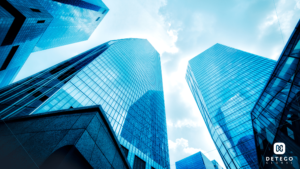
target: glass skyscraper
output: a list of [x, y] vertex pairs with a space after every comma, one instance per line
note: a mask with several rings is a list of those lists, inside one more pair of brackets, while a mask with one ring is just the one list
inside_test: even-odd
[[86, 40], [88, 39], [91, 34], [109, 10], [101, 0], [78, 0], [74, 1], [66, 0], [28, 0], [24, 1], [14, 0], [1, 0], [0, 3], [0, 81], [0, 88], [12, 82], [22, 67], [32, 51], [38, 51]]
[[178, 161], [175, 163], [176, 167], [176, 169], [215, 169], [214, 164], [201, 152], [197, 152], [199, 153], [196, 153], [179, 161]]
[[35, 0], [30, 1], [8, 0], [1, 0], [0, 3], [0, 88], [10, 83], [15, 77], [25, 62], [40, 38], [43, 34], [49, 25], [53, 18], [50, 13]]
[[[300, 49], [300, 31], [299, 27], [300, 23], [299, 21], [294, 31], [285, 47], [267, 84], [264, 89], [251, 113], [254, 131], [259, 164], [260, 168], [264, 168], [269, 169], [273, 168], [284, 169], [299, 169], [300, 164], [299, 159], [300, 161], [300, 103], [299, 99], [300, 83], [299, 63]], [[281, 155], [277, 155], [274, 153], [278, 150], [274, 146], [275, 143], [285, 143], [285, 153]], [[272, 162], [266, 158], [274, 158], [273, 164]], [[293, 158], [287, 162], [284, 158]], [[275, 160], [278, 156], [279, 158]]]
[[250, 113], [263, 88], [267, 81], [275, 64], [275, 61], [252, 54], [222, 45], [216, 44], [189, 61], [186, 75], [186, 79], [192, 93], [208, 129], [219, 153], [227, 169], [228, 168], [257, 168], [258, 164], [255, 147], [251, 117]]
[[53, 20], [47, 28], [43, 35], [39, 40], [34, 49], [34, 51], [38, 51], [69, 44], [82, 41], [87, 40], [108, 12], [109, 10], [107, 6], [100, 0], [36, 0], [53, 16]]
[[169, 169], [169, 157], [165, 110], [160, 58], [159, 54], [146, 39], [125, 39], [118, 40], [110, 41], [36, 74], [3, 88], [0, 91], [0, 115], [2, 119], [41, 113], [51, 113], [51, 111], [68, 109], [96, 105], [101, 105], [107, 116], [121, 144], [129, 162], [135, 169], [144, 168]]

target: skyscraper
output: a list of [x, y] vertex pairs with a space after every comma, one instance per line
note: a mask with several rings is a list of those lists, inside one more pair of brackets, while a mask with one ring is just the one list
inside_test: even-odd
[[20, 2], [19, 0], [1, 0], [0, 5], [0, 54], [0, 88], [12, 82], [15, 77], [33, 50], [38, 51], [69, 44], [85, 40], [86, 41], [109, 10], [101, 1], [85, 0], [72, 1], [66, 0], [28, 0]]
[[213, 164], [202, 152], [198, 152], [181, 160], [176, 162], [175, 165], [176, 165], [176, 169], [215, 169], [214, 165]]
[[256, 152], [250, 113], [264, 86], [275, 64], [275, 61], [232, 48], [220, 44], [216, 44], [189, 61], [186, 77], [188, 84], [212, 138], [227, 169], [228, 168], [257, 168], [258, 164]]
[[[300, 169], [300, 130], [299, 115], [300, 111], [299, 100], [299, 94], [300, 88], [299, 81], [300, 77], [299, 68], [300, 44], [300, 34], [299, 21], [296, 27], [284, 49], [269, 80], [253, 109], [251, 114], [253, 124], [259, 164], [259, 167], [269, 169], [273, 168], [284, 169], [286, 168], [291, 169], [295, 168]], [[278, 149], [275, 143], [284, 143], [286, 147]], [[275, 159], [272, 163], [270, 160], [271, 157]]]
[[14, 117], [33, 115], [41, 113], [50, 113], [53, 111], [96, 105], [102, 106], [122, 146], [128, 157], [127, 158], [133, 168], [143, 167], [160, 169], [169, 167], [168, 141], [167, 135], [165, 111], [160, 58], [158, 53], [147, 40], [137, 39], [124, 39], [120, 40], [110, 41], [54, 66], [20, 81], [3, 88], [0, 92], [0, 114], [3, 119]]
[[109, 10], [107, 6], [100, 0], [78, 0], [74, 1], [66, 0], [36, 0], [53, 16], [53, 20], [47, 28], [43, 35], [39, 40], [34, 49], [34, 51], [38, 51], [69, 44], [73, 43], [87, 40], [108, 12]]

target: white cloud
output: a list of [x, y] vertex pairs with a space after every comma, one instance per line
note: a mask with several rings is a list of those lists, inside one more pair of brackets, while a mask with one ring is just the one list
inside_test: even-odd
[[[166, 21], [166, 16], [160, 14], [159, 9], [167, 5], [167, 0], [155, 0], [157, 1], [149, 0], [131, 0], [139, 4], [139, 8], [147, 12], [143, 12], [144, 17], [144, 20], [147, 20], [147, 22], [142, 22], [143, 24], [148, 23], [146, 24], [150, 26], [147, 28], [151, 28], [147, 34], [145, 34], [146, 37], [155, 48], [161, 54], [165, 52], [170, 53], [176, 53], [178, 52], [178, 48], [175, 43], [177, 42], [178, 37], [177, 35], [178, 29], [172, 29], [170, 24]], [[137, 26], [141, 23], [136, 21]], [[124, 2], [127, 3], [129, 2]]]
[[278, 24], [278, 20], [277, 16], [276, 11], [273, 11], [272, 13], [267, 16], [264, 22], [260, 25], [259, 26], [260, 32], [258, 36], [259, 40], [260, 39], [266, 34], [267, 30], [269, 27], [274, 25], [275, 23]]
[[208, 154], [206, 152], [199, 148], [190, 147], [188, 142], [189, 141], [183, 138], [178, 138], [180, 139], [176, 139], [174, 143], [172, 140], [168, 140], [169, 148], [170, 151], [173, 151], [173, 153], [178, 151], [182, 151], [188, 156], [196, 153], [200, 151], [204, 154], [205, 154], [205, 156], [209, 158]]
[[178, 128], [187, 127], [189, 128], [194, 127], [199, 127], [203, 126], [203, 123], [201, 123], [198, 121], [194, 121], [186, 119], [182, 120], [177, 121], [175, 125], [174, 126]]
[[167, 126], [171, 127], [180, 128], [186, 127], [188, 128], [192, 128], [199, 127], [203, 126], [203, 122], [202, 124], [201, 121], [194, 120], [188, 119], [182, 119], [184, 120], [179, 120], [175, 122], [177, 123], [174, 123], [170, 121], [167, 120]]
[[169, 121], [167, 118], [167, 126], [173, 127], [174, 125], [172, 121]]
[[[181, 59], [178, 63], [178, 65], [175, 65], [174, 69], [171, 69], [174, 71], [167, 71], [169, 72], [164, 71], [163, 74], [166, 73], [164, 77], [163, 77], [165, 89], [165, 93], [174, 92], [173, 88], [182, 88], [184, 87], [183, 84], [186, 83], [185, 80], [185, 76], [188, 60], [191, 58], [183, 58], [185, 59]], [[176, 91], [181, 93], [184, 91], [180, 90], [178, 90]]]
[[261, 38], [269, 32], [272, 28], [276, 28], [277, 31], [281, 31], [283, 38], [285, 44], [289, 37], [291, 33], [291, 32], [294, 28], [294, 22], [292, 22], [295, 17], [298, 19], [299, 18], [300, 0], [290, 1], [283, 0], [279, 0], [279, 1], [274, 3], [274, 10], [267, 16], [266, 17], [259, 27], [260, 31], [259, 38]]
[[295, 8], [296, 6], [296, 8], [300, 9], [300, 0], [295, 0], [296, 4]]
[[196, 12], [194, 12], [191, 17], [192, 17], [192, 26], [190, 26], [190, 30], [193, 31], [197, 38], [202, 34], [207, 32], [211, 33], [214, 27], [215, 20], [216, 20], [213, 15], [209, 15], [204, 13]]
[[[188, 154], [192, 154], [191, 155], [196, 153], [200, 151], [202, 152], [202, 150], [201, 149], [197, 149], [192, 147], [186, 147], [185, 149], [184, 147], [184, 152]], [[206, 156], [208, 156], [207, 154]]]
[[170, 98], [174, 97], [174, 94], [176, 94], [177, 98], [181, 105], [187, 107], [186, 112], [181, 112], [185, 115], [184, 119], [179, 119], [175, 117], [172, 117], [172, 119], [169, 119], [169, 127], [172, 121], [173, 126], [178, 128], [185, 127], [199, 127], [205, 124], [202, 118], [198, 108], [192, 94], [186, 81], [185, 78], [188, 61], [193, 57], [186, 57], [179, 60], [173, 70], [167, 72], [167, 70], [163, 69], [163, 79], [165, 96], [166, 98]]
[[[283, 0], [274, 0], [274, 3], [272, 4], [273, 8], [267, 15], [265, 15], [258, 26], [258, 44], [269, 44], [268, 51], [264, 48], [260, 48], [262, 49], [261, 54], [255, 53], [275, 60], [279, 57], [281, 53], [283, 48], [287, 42], [295, 26], [299, 19], [300, 11], [300, 0], [289, 1]], [[255, 47], [258, 48], [260, 47]]]

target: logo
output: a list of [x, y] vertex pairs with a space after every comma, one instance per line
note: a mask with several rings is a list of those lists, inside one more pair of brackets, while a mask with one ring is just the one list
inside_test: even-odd
[[285, 144], [281, 142], [278, 142], [274, 144], [273, 148], [274, 154], [281, 155], [285, 153], [285, 148], [286, 150]]
[[274, 142], [273, 149], [274, 155], [272, 156], [266, 156], [266, 164], [294, 164], [292, 163], [293, 161], [293, 156], [290, 156], [284, 155], [286, 151], [286, 147], [285, 143], [279, 142], [275, 143]]

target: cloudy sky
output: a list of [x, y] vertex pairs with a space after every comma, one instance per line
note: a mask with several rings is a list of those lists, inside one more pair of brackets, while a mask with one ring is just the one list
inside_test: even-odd
[[103, 0], [110, 10], [88, 41], [65, 46], [31, 54], [29, 58], [17, 77], [15, 81], [19, 80], [62, 61], [102, 43], [113, 39], [128, 38], [144, 38], [148, 39], [161, 55], [167, 120], [171, 168], [175, 169], [175, 162], [201, 150], [210, 160], [216, 159], [222, 165], [224, 165], [218, 153], [210, 136], [186, 82], [184, 78], [188, 60], [194, 57], [216, 43], [220, 43], [238, 49], [265, 57], [277, 60], [281, 52], [300, 16], [300, 0], [211, 0], [209, 1], [203, 0]]

